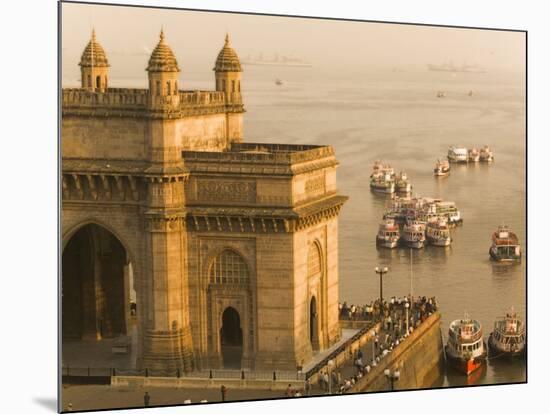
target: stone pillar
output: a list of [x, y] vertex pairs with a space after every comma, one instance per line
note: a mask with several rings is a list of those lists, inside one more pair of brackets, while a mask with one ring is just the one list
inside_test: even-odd
[[183, 202], [184, 175], [153, 177], [149, 179], [148, 188], [150, 209], [145, 213], [148, 224], [148, 247], [151, 296], [152, 319], [145, 333], [145, 345], [143, 366], [158, 369], [180, 369], [187, 372], [193, 370], [194, 365], [192, 339], [189, 321], [188, 279], [186, 251], [187, 240]]

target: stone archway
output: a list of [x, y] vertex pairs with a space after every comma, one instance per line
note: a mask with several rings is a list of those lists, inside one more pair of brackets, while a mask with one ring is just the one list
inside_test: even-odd
[[222, 314], [222, 326], [220, 330], [221, 351], [222, 355], [224, 368], [229, 368], [240, 369], [241, 365], [243, 349], [243, 336], [240, 319], [240, 315], [236, 309], [232, 307], [227, 307]]
[[[111, 232], [101, 225], [89, 223], [81, 227], [72, 234], [65, 245], [62, 257], [62, 289], [61, 293], [62, 319], [62, 335], [64, 351], [64, 362], [79, 365], [97, 366], [108, 362], [115, 366], [127, 367], [136, 364], [132, 360], [132, 342], [130, 336], [137, 327], [137, 316], [131, 312], [130, 302], [136, 303], [136, 296], [133, 287], [133, 276], [132, 267], [127, 250], [119, 239]], [[126, 356], [112, 362], [114, 348], [116, 344], [129, 345], [124, 353], [124, 346], [116, 348]]]
[[309, 313], [310, 319], [309, 317], [310, 337], [310, 341], [313, 351], [318, 351], [319, 349], [318, 321], [317, 306], [317, 302], [315, 297], [313, 296], [310, 302]]

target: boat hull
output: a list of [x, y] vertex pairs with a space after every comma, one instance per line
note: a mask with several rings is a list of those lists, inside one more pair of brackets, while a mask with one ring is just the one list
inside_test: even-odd
[[376, 242], [377, 246], [390, 249], [396, 248], [398, 245], [398, 240], [387, 240], [381, 239], [377, 237], [376, 240]]
[[466, 359], [453, 356], [446, 348], [447, 363], [457, 371], [462, 373], [467, 376], [481, 367], [486, 361], [486, 357], [485, 344], [484, 345], [484, 351], [482, 355], [475, 358]]
[[395, 188], [392, 184], [392, 186], [381, 186], [371, 185], [371, 189], [372, 191], [380, 193], [391, 194], [395, 192]]
[[439, 239], [427, 237], [427, 240], [429, 244], [436, 246], [442, 247], [446, 247], [451, 245], [451, 238]]
[[403, 239], [402, 242], [402, 244], [406, 247], [407, 247], [415, 249], [421, 249], [424, 247], [425, 243], [425, 241], [412, 241]]
[[456, 163], [466, 163], [468, 162], [468, 158], [466, 157], [453, 157], [449, 156], [447, 157], [449, 161], [449, 162]]
[[497, 341], [495, 341], [493, 337], [493, 333], [490, 333], [488, 341], [488, 347], [492, 357], [501, 356], [512, 358], [516, 358], [524, 356], [526, 348], [524, 342], [517, 350], [513, 351], [507, 351], [502, 349], [498, 347]]
[[490, 248], [489, 253], [490, 256], [493, 261], [502, 262], [521, 262], [521, 253], [518, 255], [509, 255], [503, 256], [505, 255], [500, 255], [496, 252], [495, 252], [493, 248]]

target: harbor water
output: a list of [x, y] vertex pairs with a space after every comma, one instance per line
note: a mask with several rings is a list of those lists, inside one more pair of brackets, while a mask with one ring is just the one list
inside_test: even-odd
[[[456, 202], [465, 222], [451, 231], [453, 242], [448, 248], [430, 246], [412, 253], [412, 288], [415, 295], [436, 296], [441, 310], [444, 342], [450, 321], [463, 317], [465, 313], [481, 322], [487, 339], [497, 317], [503, 316], [512, 305], [522, 318], [526, 311], [525, 107], [524, 77], [511, 75], [432, 72], [428, 71], [360, 73], [341, 79], [314, 69], [245, 67], [243, 86], [246, 110], [244, 125], [246, 142], [261, 142], [333, 145], [339, 162], [338, 183], [340, 192], [350, 197], [342, 210], [339, 223], [340, 299], [350, 304], [364, 304], [379, 296], [379, 279], [373, 268], [379, 264], [390, 269], [384, 277], [384, 297], [408, 295], [411, 284], [410, 250], [405, 249], [378, 249], [374, 240], [389, 196], [370, 192], [369, 178], [374, 160], [382, 160], [407, 173], [412, 182], [414, 195], [440, 198]], [[434, 385], [438, 386], [521, 382], [526, 380], [525, 362], [499, 358], [489, 361], [486, 367], [467, 378], [450, 370]], [[433, 167], [438, 158], [445, 158], [449, 146], [481, 147], [486, 144], [492, 148], [496, 160], [491, 164], [451, 165], [451, 175], [440, 179], [433, 176]], [[523, 260], [520, 264], [496, 264], [488, 258], [492, 234], [500, 224], [508, 224], [517, 235], [522, 246]], [[436, 98], [438, 90], [445, 91], [445, 98]], [[275, 78], [283, 79], [283, 85], [275, 85]]]

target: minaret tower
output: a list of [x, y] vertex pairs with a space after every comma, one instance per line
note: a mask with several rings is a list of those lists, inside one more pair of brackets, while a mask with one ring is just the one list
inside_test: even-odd
[[81, 68], [81, 87], [90, 91], [97, 92], [105, 92], [108, 87], [108, 68], [110, 67], [103, 47], [97, 42], [96, 38], [95, 29], [92, 29], [91, 39], [82, 53], [81, 60], [79, 64]]
[[142, 366], [157, 369], [177, 369], [181, 371], [191, 371], [194, 367], [193, 347], [189, 315], [189, 296], [187, 258], [187, 238], [185, 216], [185, 193], [184, 188], [189, 174], [183, 163], [177, 125], [178, 120], [172, 116], [179, 106], [178, 75], [180, 71], [174, 54], [165, 41], [162, 30], [159, 41], [151, 55], [147, 68], [149, 79], [148, 110], [148, 167], [145, 171], [144, 181], [147, 185], [147, 198], [144, 215], [147, 231], [146, 243], [147, 247], [146, 258], [150, 290], [149, 303], [151, 312], [146, 323]]
[[151, 109], [169, 110], [171, 108], [177, 108], [179, 105], [178, 82], [178, 78], [180, 71], [177, 61], [173, 52], [170, 47], [166, 44], [163, 30], [160, 31], [160, 40], [152, 53], [147, 66], [149, 81], [149, 104]]
[[241, 76], [242, 68], [238, 57], [235, 51], [231, 46], [229, 35], [226, 34], [224, 45], [217, 57], [214, 69], [216, 82], [216, 91], [224, 91], [226, 95], [226, 101], [232, 103], [241, 103]]

